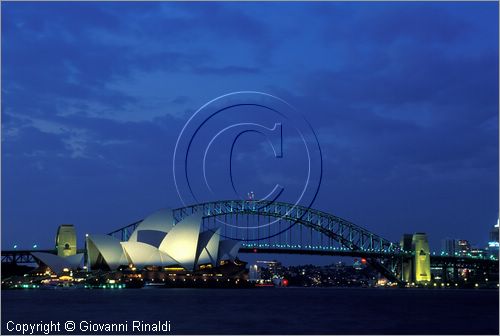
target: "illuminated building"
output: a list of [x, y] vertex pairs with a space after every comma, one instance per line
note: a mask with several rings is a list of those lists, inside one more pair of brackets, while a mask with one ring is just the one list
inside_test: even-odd
[[494, 226], [494, 227], [490, 233], [490, 241], [498, 243], [499, 241], [499, 232], [500, 218], [499, 218]]
[[470, 253], [471, 247], [471, 246], [468, 240], [458, 240], [457, 247], [457, 251], [460, 256], [466, 256]]
[[116, 270], [119, 266], [128, 264], [125, 254], [119, 240], [109, 235], [86, 235], [87, 257], [87, 264], [91, 270], [95, 269]]
[[108, 235], [87, 235], [88, 263], [91, 269], [117, 270], [121, 266], [130, 266], [140, 269], [150, 266], [189, 271], [218, 267], [226, 261], [235, 259], [240, 246], [239, 241], [227, 240], [220, 240], [219, 230], [200, 232], [202, 220], [202, 213], [196, 213], [175, 224], [170, 210], [160, 210], [140, 222], [128, 241], [122, 242], [115, 238]]
[[486, 254], [486, 251], [482, 249], [476, 248], [472, 248], [470, 251], [470, 255], [473, 257], [484, 257], [482, 256]]
[[70, 255], [75, 255], [77, 251], [76, 234], [74, 226], [69, 224], [64, 224], [59, 226], [57, 231], [56, 238], [55, 246], [57, 251], [57, 255], [63, 257], [72, 256]]
[[414, 233], [412, 240], [412, 247], [415, 252], [414, 263], [414, 268], [415, 282], [418, 283], [426, 282], [430, 282], [431, 278], [430, 265], [430, 251], [428, 242], [427, 237], [425, 233]]
[[359, 270], [363, 269], [363, 265], [361, 261], [357, 259], [354, 259], [353, 266], [353, 267], [355, 270]]
[[488, 245], [487, 247], [489, 255], [492, 256], [498, 257], [499, 251], [499, 229], [500, 219], [499, 219], [496, 224], [490, 232]]
[[57, 252], [57, 255], [51, 253], [37, 252], [32, 252], [32, 255], [44, 265], [51, 269], [50, 270], [58, 275], [62, 274], [65, 269], [75, 270], [81, 267], [84, 255], [83, 253], [77, 254], [76, 235], [75, 229], [73, 225], [59, 225], [56, 236], [56, 243], [55, 247]]
[[267, 268], [271, 274], [278, 274], [281, 269], [281, 263], [275, 260], [273, 261], [256, 261], [257, 264], [261, 264], [262, 266]]
[[32, 252], [31, 254], [44, 265], [45, 265], [54, 273], [58, 275], [62, 274], [66, 270], [75, 270], [81, 267], [84, 255], [83, 253], [73, 255], [65, 257], [62, 257], [54, 254], [41, 252]]
[[441, 252], [451, 256], [454, 256], [457, 250], [457, 241], [454, 239], [446, 238], [442, 240], [442, 245]]
[[256, 264], [252, 265], [251, 264], [249, 271], [249, 280], [252, 281], [257, 281], [261, 279], [261, 268]]
[[401, 279], [402, 280], [409, 283], [423, 283], [431, 281], [430, 256], [430, 251], [426, 233], [416, 233], [414, 234], [404, 234], [400, 242], [400, 245], [403, 250], [408, 252], [413, 251], [414, 253], [414, 257], [405, 259], [402, 264]]

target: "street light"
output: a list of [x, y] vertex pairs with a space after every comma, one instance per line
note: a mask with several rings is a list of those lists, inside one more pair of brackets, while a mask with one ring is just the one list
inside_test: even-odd
[[16, 244], [14, 244], [13, 248], [16, 249], [17, 249], [18, 245]]

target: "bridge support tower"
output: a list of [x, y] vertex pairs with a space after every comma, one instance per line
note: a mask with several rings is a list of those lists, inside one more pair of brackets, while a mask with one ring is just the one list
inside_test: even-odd
[[401, 265], [401, 269], [400, 276], [402, 281], [409, 283], [414, 283], [421, 284], [431, 282], [430, 259], [430, 251], [427, 236], [425, 233], [416, 233], [414, 234], [404, 234], [400, 242], [401, 248], [405, 251], [412, 252], [413, 257], [403, 258]]
[[63, 257], [71, 256], [77, 254], [77, 242], [75, 229], [73, 225], [69, 224], [64, 224], [59, 226], [57, 231], [56, 238], [56, 247], [57, 255]]

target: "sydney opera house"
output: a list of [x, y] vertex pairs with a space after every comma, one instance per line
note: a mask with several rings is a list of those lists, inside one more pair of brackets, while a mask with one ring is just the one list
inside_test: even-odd
[[121, 276], [125, 273], [132, 270], [137, 273], [141, 272], [144, 280], [151, 280], [160, 279], [165, 281], [174, 276], [194, 279], [198, 276], [203, 276], [202, 280], [207, 280], [205, 276], [224, 277], [233, 279], [242, 277], [245, 272], [245, 263], [238, 260], [237, 255], [240, 245], [239, 241], [221, 239], [220, 230], [212, 231], [201, 231], [202, 225], [202, 213], [195, 213], [179, 222], [175, 223], [171, 210], [164, 209], [154, 213], [139, 223], [127, 241], [121, 241], [109, 235], [91, 234], [85, 236], [86, 250], [86, 259], [83, 253], [77, 253], [76, 244], [76, 236], [73, 226], [61, 226], [56, 237], [56, 254], [39, 252], [34, 252], [33, 256], [54, 273], [59, 275], [70, 270], [86, 269], [87, 272], [95, 272]]
[[182, 268], [187, 271], [216, 267], [225, 261], [235, 259], [239, 248], [239, 242], [231, 240], [221, 240], [219, 230], [201, 232], [202, 217], [201, 213], [196, 213], [175, 224], [170, 210], [164, 209], [152, 214], [140, 223], [127, 241], [121, 241], [109, 235], [88, 235], [86, 239], [88, 258], [88, 268], [96, 269], [116, 270], [125, 265], [129, 265], [139, 269], [149, 266]]

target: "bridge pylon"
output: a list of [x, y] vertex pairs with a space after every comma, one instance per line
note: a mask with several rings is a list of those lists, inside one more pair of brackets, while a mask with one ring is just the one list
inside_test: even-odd
[[400, 245], [403, 250], [411, 252], [411, 256], [403, 257], [401, 264], [400, 280], [401, 280], [407, 283], [414, 283], [421, 284], [431, 282], [430, 259], [430, 250], [426, 233], [416, 233], [414, 234], [404, 234], [400, 242]]

